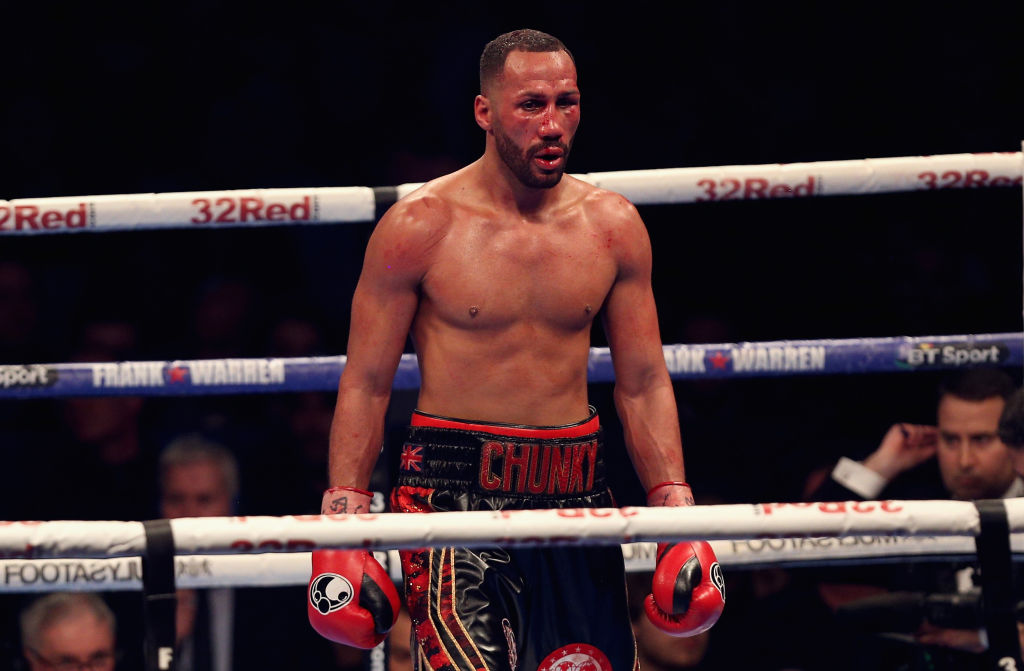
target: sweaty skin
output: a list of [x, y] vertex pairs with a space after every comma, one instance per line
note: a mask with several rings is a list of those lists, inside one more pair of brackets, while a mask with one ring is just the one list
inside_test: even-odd
[[547, 426], [574, 423], [587, 417], [587, 368], [592, 320], [600, 313], [612, 352], [616, 376], [615, 399], [630, 454], [644, 487], [685, 477], [674, 395], [665, 365], [651, 283], [651, 247], [645, 228], [635, 208], [624, 198], [562, 174], [581, 113], [575, 67], [566, 52], [510, 53], [503, 74], [474, 101], [475, 119], [487, 135], [484, 156], [462, 169], [425, 185], [393, 206], [378, 224], [368, 244], [363, 269], [353, 299], [347, 364], [341, 379], [331, 436], [330, 478], [333, 486], [365, 487], [379, 452], [393, 377], [408, 334], [412, 336], [422, 377], [417, 407], [424, 412], [464, 419]]

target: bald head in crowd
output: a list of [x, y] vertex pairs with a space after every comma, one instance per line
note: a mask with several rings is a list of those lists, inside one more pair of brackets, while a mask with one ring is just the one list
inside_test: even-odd
[[99, 596], [91, 593], [53, 593], [35, 600], [21, 613], [20, 620], [23, 653], [31, 671], [47, 671], [54, 668], [88, 668], [94, 671], [110, 671], [115, 668], [116, 623], [112, 611]]

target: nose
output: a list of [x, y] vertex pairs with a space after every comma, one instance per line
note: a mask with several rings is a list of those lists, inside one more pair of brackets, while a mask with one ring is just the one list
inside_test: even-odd
[[555, 105], [551, 104], [546, 109], [541, 119], [539, 130], [539, 135], [546, 140], [556, 140], [561, 138], [564, 133], [562, 120]]
[[970, 446], [965, 444], [960, 448], [959, 457], [959, 465], [962, 470], [970, 470], [975, 462], [974, 454]]

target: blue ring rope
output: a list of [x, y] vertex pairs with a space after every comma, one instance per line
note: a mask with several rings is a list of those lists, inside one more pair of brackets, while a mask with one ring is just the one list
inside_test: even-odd
[[[1024, 363], [1024, 333], [776, 341], [662, 346], [672, 380], [712, 379], [825, 374], [891, 373], [951, 369], [973, 365], [995, 365], [1020, 368]], [[79, 396], [184, 396], [317, 391], [335, 391], [346, 359], [343, 355], [328, 357], [188, 360], [127, 362], [0, 365], [0, 399], [57, 398]], [[591, 348], [588, 366], [588, 380], [592, 383], [612, 382], [615, 377], [609, 348]], [[421, 382], [415, 354], [404, 354], [394, 378], [393, 389], [417, 389]]]

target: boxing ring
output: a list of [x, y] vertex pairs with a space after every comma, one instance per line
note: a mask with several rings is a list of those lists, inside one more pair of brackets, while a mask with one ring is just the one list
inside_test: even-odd
[[[321, 547], [355, 547], [380, 551], [431, 546], [622, 544], [628, 570], [652, 570], [657, 540], [709, 539], [725, 568], [894, 562], [912, 559], [969, 559], [976, 554], [982, 566], [985, 616], [994, 668], [1020, 668], [1020, 654], [1008, 589], [1012, 560], [1024, 559], [1024, 498], [1001, 501], [878, 501], [838, 503], [710, 505], [687, 508], [642, 508], [443, 513], [415, 517], [378, 512], [365, 515], [205, 518], [140, 522], [0, 521], [0, 590], [10, 592], [69, 590], [142, 590], [154, 605], [157, 649], [173, 641], [173, 609], [168, 640], [166, 605], [175, 588], [306, 584], [310, 575], [309, 550]], [[626, 196], [636, 205], [671, 204], [1021, 186], [1024, 164], [1021, 151], [766, 165], [592, 173], [575, 177]], [[305, 225], [370, 222], [419, 184], [398, 186], [286, 189], [91, 196], [0, 201], [0, 236], [159, 229]], [[663, 345], [665, 360], [673, 380], [828, 374], [903, 373], [985, 364], [1020, 368], [1024, 363], [1024, 332], [1008, 333]], [[182, 396], [336, 390], [345, 356], [330, 357], [230, 359], [0, 365], [0, 400], [80, 396]], [[608, 382], [614, 378], [608, 348], [592, 348], [588, 368], [589, 382]], [[416, 389], [420, 381], [415, 355], [403, 355], [394, 382], [395, 389]], [[151, 668], [160, 668], [165, 656], [148, 649]]]

